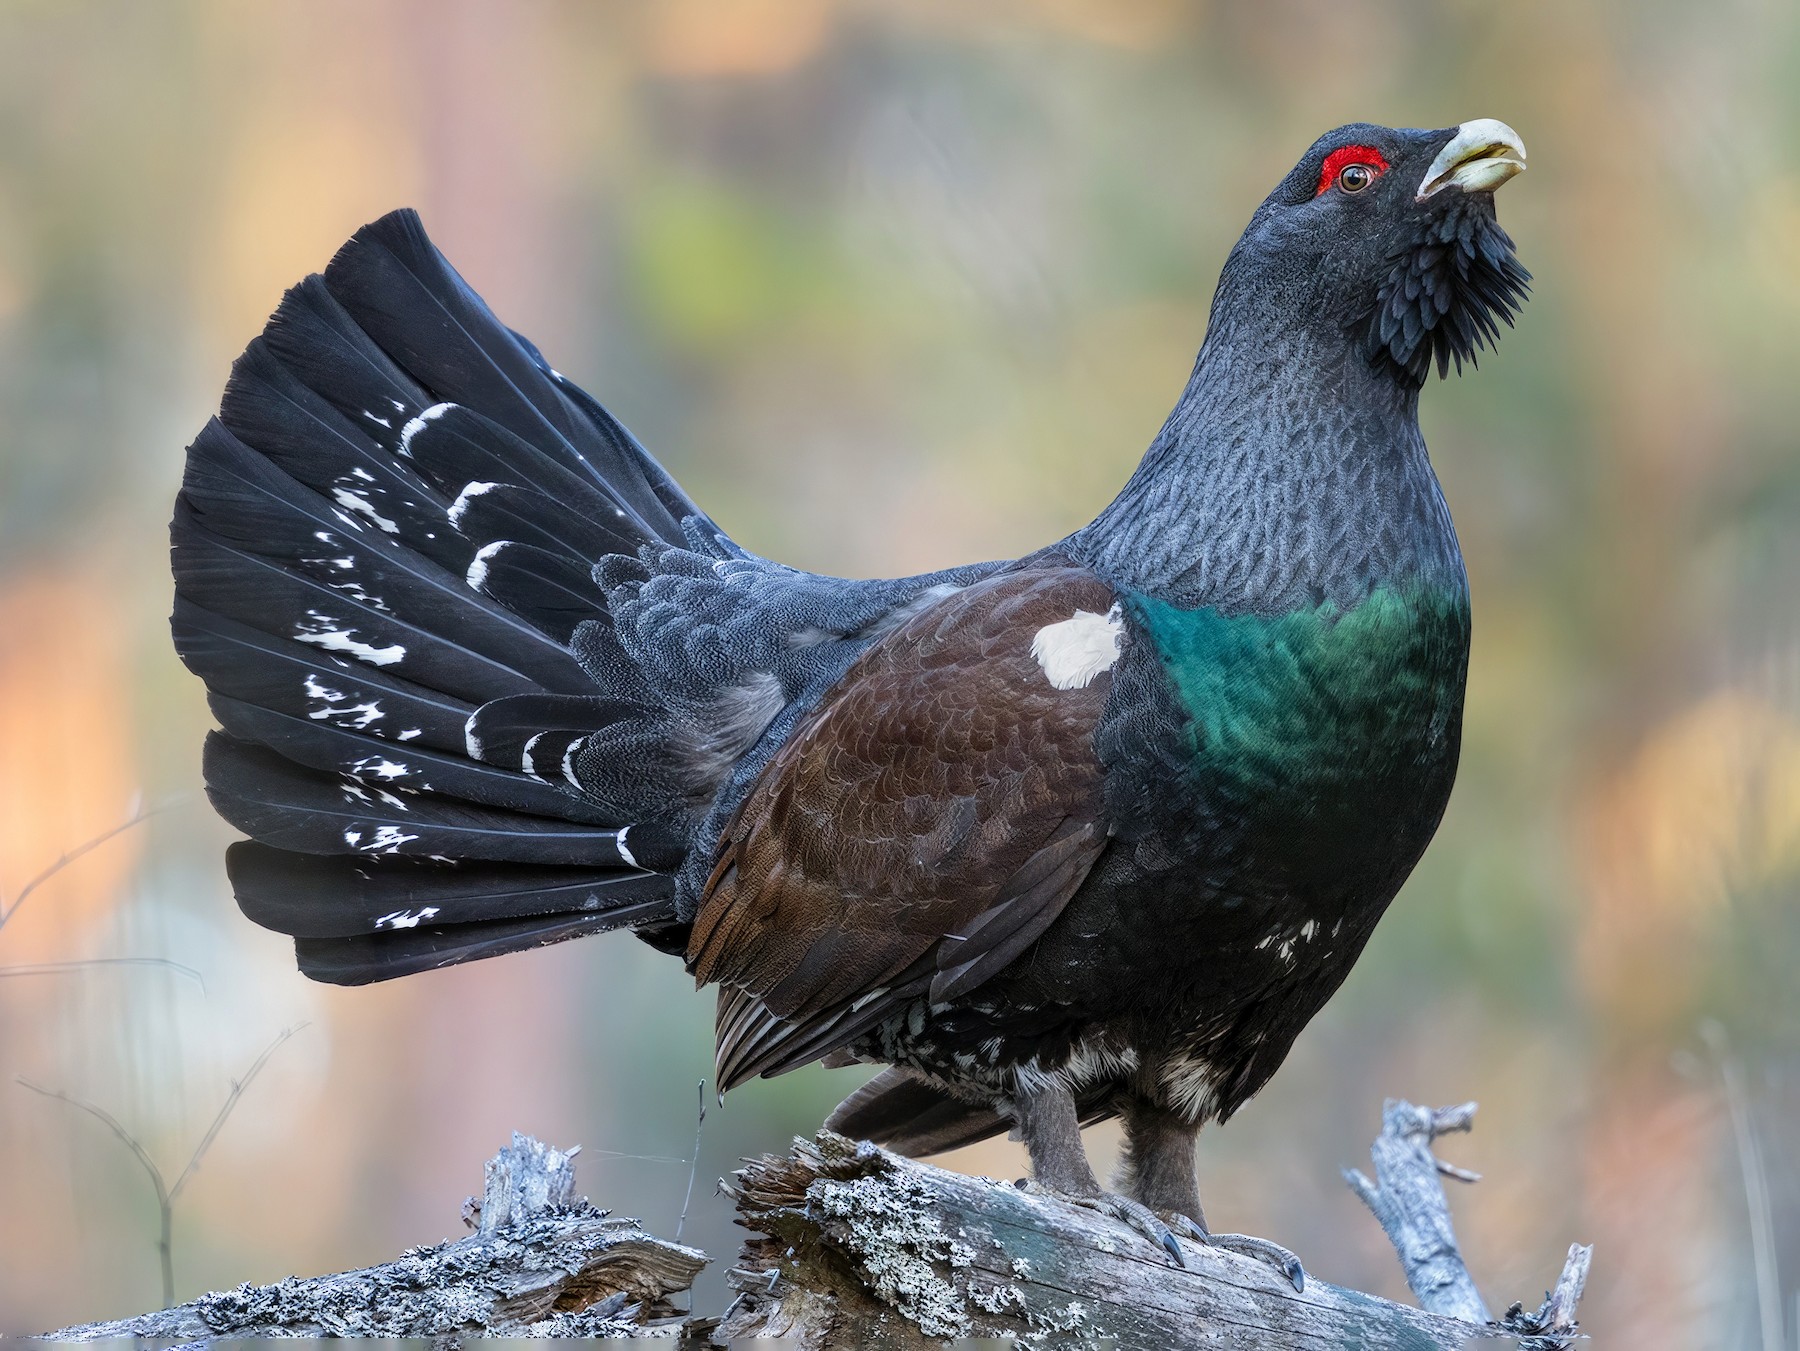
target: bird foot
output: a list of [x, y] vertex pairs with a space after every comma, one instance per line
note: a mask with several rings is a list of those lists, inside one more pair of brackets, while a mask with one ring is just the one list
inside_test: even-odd
[[1184, 1214], [1175, 1213], [1170, 1216], [1169, 1227], [1173, 1232], [1198, 1243], [1253, 1259], [1273, 1268], [1289, 1281], [1297, 1293], [1305, 1289], [1305, 1271], [1297, 1256], [1285, 1248], [1268, 1240], [1236, 1233], [1214, 1234]]
[[1132, 1198], [1117, 1193], [1102, 1191], [1092, 1195], [1069, 1194], [1030, 1182], [1029, 1189], [1105, 1215], [1123, 1223], [1164, 1250], [1175, 1265], [1185, 1268], [1186, 1263], [1174, 1231], [1153, 1210]]

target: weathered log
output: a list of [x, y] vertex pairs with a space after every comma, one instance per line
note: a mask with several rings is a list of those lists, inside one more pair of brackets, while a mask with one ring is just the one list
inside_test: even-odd
[[564, 1153], [516, 1132], [510, 1145], [487, 1164], [483, 1198], [465, 1203], [464, 1219], [476, 1232], [456, 1241], [411, 1250], [391, 1263], [344, 1273], [211, 1293], [191, 1303], [125, 1320], [72, 1327], [47, 1335], [72, 1340], [126, 1337], [197, 1340], [223, 1336], [365, 1336], [420, 1337], [467, 1333], [568, 1336], [677, 1335], [684, 1321], [669, 1297], [687, 1289], [707, 1260], [702, 1252], [657, 1239], [632, 1220], [612, 1217], [575, 1194], [571, 1151]]
[[1566, 1345], [1590, 1250], [1572, 1248], [1558, 1295], [1532, 1316], [1515, 1305], [1500, 1322], [1490, 1320], [1456, 1247], [1430, 1141], [1444, 1129], [1466, 1129], [1473, 1105], [1438, 1114], [1390, 1102], [1374, 1152], [1380, 1186], [1361, 1177], [1360, 1192], [1388, 1227], [1423, 1310], [1313, 1280], [1300, 1292], [1264, 1263], [1216, 1248], [1184, 1242], [1185, 1269], [1173, 1267], [1159, 1248], [1108, 1217], [1014, 1185], [956, 1175], [824, 1132], [784, 1156], [756, 1159], [726, 1184], [752, 1237], [728, 1279], [739, 1294], [717, 1330], [720, 1338], [784, 1336], [806, 1351], [859, 1347], [914, 1351], [957, 1337], [999, 1338], [1035, 1346], [1080, 1347], [1115, 1339], [1120, 1347], [1296, 1348], [1460, 1348], [1474, 1342], [1525, 1337], [1535, 1351]]
[[1185, 1269], [1171, 1266], [1163, 1250], [1112, 1219], [1017, 1185], [955, 1174], [823, 1131], [785, 1156], [753, 1160], [726, 1185], [753, 1236], [728, 1278], [738, 1294], [722, 1320], [682, 1317], [670, 1300], [689, 1286], [707, 1258], [594, 1208], [576, 1194], [572, 1156], [520, 1135], [488, 1165], [484, 1195], [463, 1207], [472, 1235], [359, 1271], [213, 1293], [187, 1305], [122, 1321], [69, 1328], [50, 1336], [82, 1340], [124, 1336], [192, 1341], [223, 1336], [439, 1336], [478, 1332], [575, 1336], [685, 1336], [690, 1344], [779, 1335], [796, 1351], [915, 1351], [959, 1337], [995, 1338], [1029, 1347], [1196, 1347], [1423, 1351], [1513, 1340], [1531, 1351], [1568, 1347], [1591, 1250], [1572, 1246], [1557, 1289], [1534, 1314], [1516, 1304], [1492, 1322], [1456, 1246], [1439, 1174], [1473, 1179], [1432, 1155], [1435, 1136], [1469, 1127], [1473, 1105], [1434, 1112], [1390, 1101], [1373, 1151], [1376, 1179], [1346, 1175], [1387, 1229], [1422, 1310], [1312, 1280], [1301, 1293], [1268, 1265], [1218, 1248], [1184, 1242]]

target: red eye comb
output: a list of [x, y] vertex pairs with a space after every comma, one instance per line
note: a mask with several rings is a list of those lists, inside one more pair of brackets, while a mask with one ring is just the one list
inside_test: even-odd
[[1350, 164], [1367, 164], [1378, 175], [1386, 171], [1389, 166], [1385, 156], [1374, 147], [1363, 145], [1351, 145], [1338, 148], [1330, 153], [1324, 162], [1315, 196], [1322, 194], [1334, 184], [1340, 172]]

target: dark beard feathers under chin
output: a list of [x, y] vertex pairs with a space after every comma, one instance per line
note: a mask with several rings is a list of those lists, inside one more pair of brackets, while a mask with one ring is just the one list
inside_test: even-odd
[[1366, 344], [1371, 360], [1392, 366], [1416, 387], [1425, 383], [1434, 359], [1440, 376], [1447, 375], [1453, 361], [1459, 373], [1465, 360], [1474, 366], [1478, 349], [1492, 347], [1499, 339], [1501, 322], [1510, 327], [1529, 292], [1530, 273], [1517, 261], [1512, 240], [1493, 218], [1492, 209], [1469, 199], [1446, 211], [1427, 226], [1423, 238], [1392, 254], [1392, 267], [1371, 310], [1352, 327], [1366, 325]]

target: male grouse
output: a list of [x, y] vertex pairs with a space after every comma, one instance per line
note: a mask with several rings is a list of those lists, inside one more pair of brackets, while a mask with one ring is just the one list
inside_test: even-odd
[[[1435, 132], [1350, 124], [1320, 138], [1259, 208], [1225, 264], [1192, 379], [1133, 477], [1093, 523], [1028, 557], [878, 582], [812, 576], [750, 554], [725, 536], [608, 412], [495, 319], [404, 210], [374, 222], [290, 293], [235, 366], [219, 412], [192, 444], [172, 526], [175, 642], [222, 726], [206, 742], [205, 778], [217, 811], [250, 837], [227, 855], [238, 903], [252, 920], [295, 937], [300, 970], [319, 981], [358, 984], [626, 927], [716, 985], [720, 1089], [820, 1060], [891, 1065], [832, 1114], [833, 1128], [923, 1155], [1018, 1126], [1039, 1184], [1126, 1218], [1181, 1257], [1168, 1226], [1203, 1239], [1193, 1139], [1258, 1091], [1347, 972], [1441, 819], [1457, 762], [1469, 628], [1465, 569], [1415, 418], [1421, 384], [1494, 340], [1527, 291], [1491, 196], [1526, 158], [1513, 130], [1486, 118]], [[1101, 1191], [1080, 1145], [1080, 1124], [1121, 1116], [1129, 1146], [1118, 1195]]]

